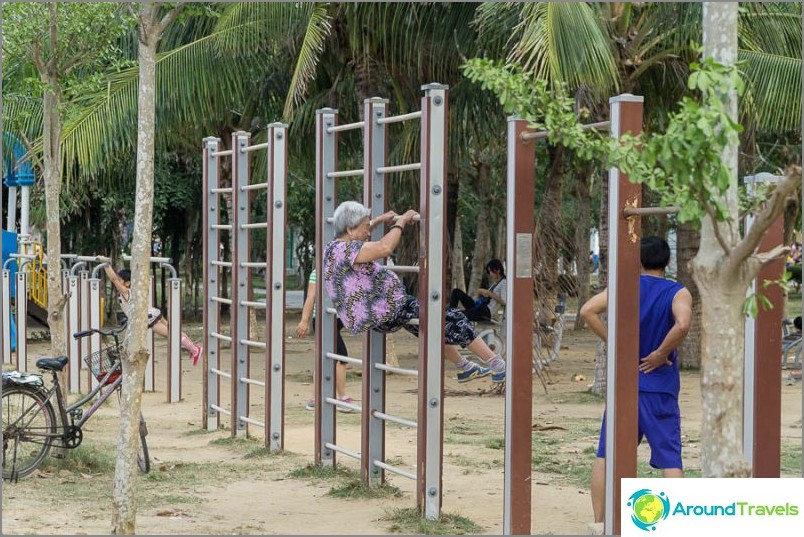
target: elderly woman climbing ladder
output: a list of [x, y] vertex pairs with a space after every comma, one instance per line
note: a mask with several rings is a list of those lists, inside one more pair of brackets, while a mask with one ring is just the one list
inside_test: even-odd
[[[370, 210], [355, 201], [347, 201], [340, 204], [333, 215], [336, 239], [325, 246], [323, 264], [325, 288], [335, 306], [339, 317], [347, 329], [355, 335], [370, 329], [385, 333], [393, 332], [404, 328], [418, 337], [418, 326], [408, 323], [412, 319], [419, 319], [419, 301], [408, 293], [397, 275], [376, 261], [391, 255], [398, 244], [405, 228], [418, 214], [412, 210], [405, 212], [379, 241], [369, 241], [371, 228], [381, 223], [392, 223], [397, 216], [393, 211], [383, 214], [372, 223], [369, 219]], [[494, 382], [503, 383], [505, 379], [505, 361], [495, 354], [476, 333], [471, 323], [462, 312], [448, 307], [446, 312], [445, 335], [445, 357], [457, 366], [459, 383], [491, 375]], [[459, 355], [456, 345], [467, 348], [479, 357], [487, 367], [482, 367]]]

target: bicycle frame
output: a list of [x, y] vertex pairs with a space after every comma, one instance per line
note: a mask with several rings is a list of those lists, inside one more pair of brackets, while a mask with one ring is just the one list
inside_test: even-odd
[[[97, 395], [102, 392], [98, 398], [74, 425], [80, 429], [94, 414], [97, 410], [122, 383], [122, 375], [106, 386], [105, 382], [111, 374], [116, 373], [121, 366], [119, 363], [111, 369], [98, 385], [87, 395], [72, 405], [66, 406], [63, 394], [58, 379], [58, 373], [52, 370], [53, 385], [48, 389], [43, 389], [44, 404], [51, 403], [55, 394], [58, 418], [62, 424], [57, 434], [42, 434], [46, 437], [62, 438], [67, 431], [71, 424], [68, 420], [69, 415], [74, 411], [84, 406]], [[28, 413], [37, 407], [33, 406], [19, 417], [22, 421]]]

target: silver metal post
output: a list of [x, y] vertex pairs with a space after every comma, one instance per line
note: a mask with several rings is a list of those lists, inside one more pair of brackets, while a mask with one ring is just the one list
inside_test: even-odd
[[220, 224], [219, 198], [220, 178], [220, 157], [217, 157], [220, 139], [213, 137], [204, 138], [203, 159], [204, 191], [204, 293], [206, 304], [204, 311], [204, 330], [206, 354], [204, 374], [204, 403], [203, 426], [207, 431], [217, 430], [220, 425], [220, 376], [214, 371], [219, 371], [220, 363], [220, 339], [212, 334], [220, 333], [220, 320], [219, 303], [214, 300], [220, 296], [220, 231], [216, 226]]
[[250, 254], [248, 230], [239, 226], [249, 223], [249, 193], [241, 189], [250, 183], [250, 153], [241, 150], [249, 146], [250, 134], [242, 130], [232, 134], [233, 161], [232, 166], [234, 176], [233, 180], [232, 209], [234, 213], [232, 238], [233, 246], [232, 292], [234, 303], [231, 309], [233, 331], [232, 360], [233, 389], [232, 394], [232, 436], [245, 436], [248, 432], [248, 424], [239, 417], [249, 417], [249, 385], [238, 379], [249, 376], [250, 350], [242, 341], [249, 339], [249, 310], [242, 302], [250, 301], [251, 275], [248, 269], [239, 265], [238, 260], [248, 260]]
[[328, 446], [335, 445], [335, 407], [324, 403], [328, 398], [335, 398], [335, 362], [324, 359], [325, 354], [335, 352], [336, 317], [333, 311], [334, 306], [328, 294], [324, 291], [323, 253], [325, 245], [334, 239], [334, 225], [327, 218], [333, 215], [336, 202], [336, 178], [327, 176], [331, 172], [336, 172], [338, 131], [329, 129], [338, 126], [338, 110], [326, 108], [316, 111], [316, 154], [317, 208], [316, 259], [317, 281], [316, 306], [316, 374], [316, 462], [326, 466], [335, 466], [335, 451]]
[[81, 310], [81, 288], [79, 284], [79, 277], [73, 274], [69, 274], [67, 282], [67, 288], [69, 295], [67, 317], [67, 344], [69, 389], [70, 393], [81, 393], [80, 380], [81, 342], [73, 337], [73, 334], [81, 330], [80, 314]]
[[[386, 477], [383, 468], [374, 464], [374, 460], [385, 461], [385, 421], [375, 416], [374, 411], [385, 413], [385, 371], [377, 368], [375, 364], [384, 364], [386, 351], [386, 335], [370, 329], [366, 337], [366, 347], [369, 354], [363, 358], [362, 428], [361, 426], [363, 460], [361, 462], [361, 474], [364, 482], [370, 486], [380, 486]], [[379, 121], [388, 116], [388, 99], [372, 98], [364, 100], [364, 117], [366, 118], [364, 130], [364, 204], [371, 209], [371, 217], [372, 221], [384, 213], [388, 204], [386, 197], [387, 177], [377, 170], [385, 166], [387, 159], [386, 151], [387, 131], [386, 124]], [[372, 231], [372, 240], [377, 241], [381, 239], [384, 233], [382, 226], [376, 226]]]
[[287, 161], [287, 125], [280, 123], [274, 123], [268, 126], [268, 138], [271, 142], [268, 148], [269, 173], [267, 194], [268, 222], [268, 266], [266, 270], [266, 319], [266, 367], [265, 400], [270, 405], [266, 409], [266, 447], [271, 451], [284, 449], [284, 432], [285, 402], [284, 398], [285, 354], [285, 256], [287, 216], [286, 205]]
[[422, 99], [421, 209], [420, 242], [426, 261], [419, 264], [425, 269], [420, 272], [420, 324], [422, 331], [419, 336], [419, 354], [424, 360], [419, 369], [427, 373], [419, 376], [420, 409], [419, 454], [419, 478], [419, 498], [426, 519], [439, 519], [443, 492], [441, 484], [443, 451], [442, 439], [443, 423], [443, 405], [444, 299], [444, 260], [447, 256], [445, 247], [446, 219], [447, 99], [447, 86], [439, 84], [430, 84], [422, 87], [425, 93]]
[[[145, 391], [150, 392], [155, 391], [155, 336], [152, 328], [148, 328], [146, 332], [146, 345], [149, 350], [149, 356], [144, 375]], [[149, 288], [148, 303], [150, 307], [155, 307], [155, 280], [152, 275], [149, 280]]]
[[167, 362], [167, 402], [174, 403], [181, 401], [181, 343], [182, 321], [182, 282], [177, 276], [175, 268], [169, 264], [162, 262], [161, 266], [170, 270], [172, 277], [168, 280], [169, 288], [168, 302], [169, 318]]
[[2, 341], [3, 363], [7, 364], [11, 363], [11, 328], [10, 288], [11, 290], [10, 282], [11, 278], [10, 271], [6, 268], [2, 268], [2, 295], [3, 303], [9, 307], [0, 308], [0, 316], [2, 316], [2, 320], [3, 336]]

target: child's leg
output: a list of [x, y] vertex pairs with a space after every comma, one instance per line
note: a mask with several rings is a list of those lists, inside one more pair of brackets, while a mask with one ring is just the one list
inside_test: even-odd
[[346, 390], [345, 386], [346, 382], [346, 364], [343, 362], [337, 361], [335, 365], [335, 386], [336, 398], [340, 400], [346, 396]]

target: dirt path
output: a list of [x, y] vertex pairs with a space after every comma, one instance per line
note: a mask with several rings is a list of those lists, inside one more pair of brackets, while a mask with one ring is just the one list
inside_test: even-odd
[[[144, 395], [144, 411], [149, 427], [148, 443], [154, 460], [153, 473], [140, 479], [137, 530], [140, 534], [380, 534], [392, 532], [395, 523], [383, 519], [394, 509], [415, 506], [415, 483], [391, 474], [387, 479], [399, 492], [384, 498], [352, 499], [337, 497], [353, 485], [353, 476], [297, 477], [313, 459], [313, 413], [304, 410], [304, 401], [311, 396], [312, 339], [287, 338], [286, 454], [266, 454], [258, 441], [231, 441], [229, 431], [201, 432], [201, 371], [183, 357], [183, 402], [165, 404], [163, 364], [157, 359], [157, 392]], [[560, 359], [551, 366], [552, 383], [546, 395], [534, 378], [534, 425], [533, 534], [586, 534], [591, 515], [588, 480], [603, 403], [585, 391], [593, 375], [594, 339], [587, 333], [566, 332]], [[41, 473], [14, 484], [2, 484], [2, 531], [6, 534], [108, 534], [116, 426], [114, 405], [107, 405], [85, 431], [85, 444], [67, 461], [50, 460]], [[443, 512], [462, 515], [480, 526], [480, 533], [502, 533], [504, 401], [500, 396], [452, 395], [445, 400]], [[700, 468], [698, 450], [700, 407], [698, 375], [683, 373], [681, 398], [685, 444], [684, 461], [692, 476]], [[789, 427], [801, 414], [801, 385], [783, 385], [783, 451], [800, 453], [800, 428]], [[395, 414], [415, 419], [416, 385], [413, 379], [391, 375], [387, 384], [388, 408]], [[415, 460], [415, 433], [409, 429], [390, 425], [385, 457], [410, 470]], [[338, 443], [359, 451], [359, 424], [357, 415], [338, 414]], [[414, 366], [416, 358], [416, 340], [406, 333], [393, 334], [401, 365]], [[447, 393], [477, 392], [490, 388], [488, 379], [460, 386], [448, 367], [446, 385]], [[350, 373], [348, 393], [359, 397], [358, 378]], [[640, 472], [647, 475], [647, 454], [640, 449]], [[349, 350], [359, 350], [362, 340], [346, 337]], [[355, 461], [341, 457], [342, 468], [357, 470]], [[287, 325], [290, 334], [299, 317], [290, 315]], [[30, 356], [36, 356], [44, 347], [33, 343]], [[198, 335], [198, 327], [191, 327], [191, 334]], [[251, 409], [259, 415], [258, 402]]]

